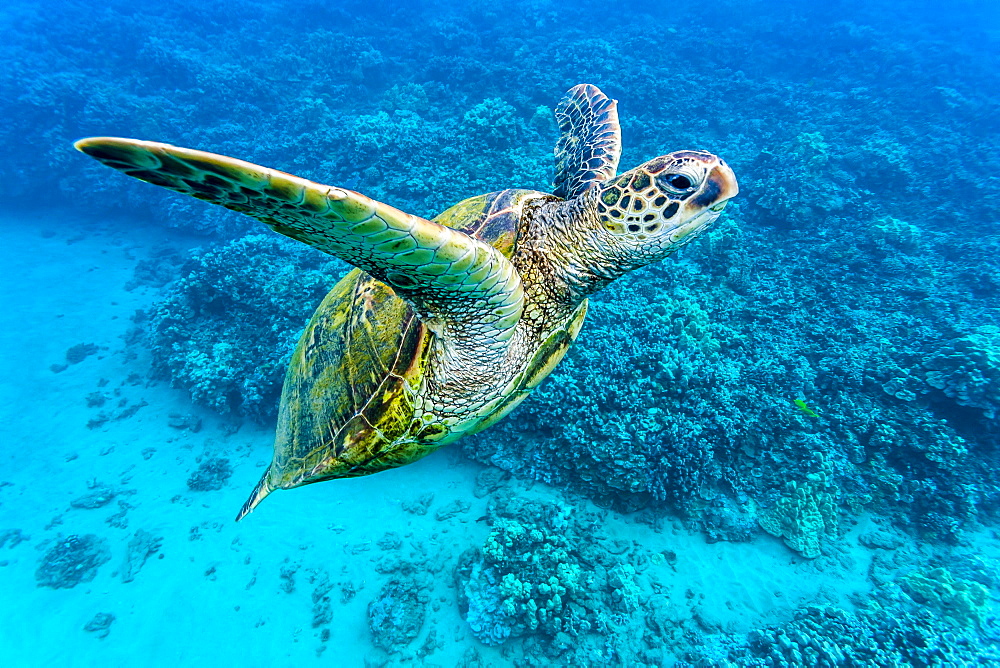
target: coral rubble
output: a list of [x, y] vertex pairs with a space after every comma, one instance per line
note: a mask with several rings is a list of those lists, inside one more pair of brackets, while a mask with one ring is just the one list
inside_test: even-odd
[[36, 571], [35, 575], [38, 585], [55, 589], [64, 588], [71, 588], [83, 583], [93, 581], [99, 567], [111, 559], [110, 549], [106, 540], [92, 534], [72, 535], [58, 540], [44, 555]]

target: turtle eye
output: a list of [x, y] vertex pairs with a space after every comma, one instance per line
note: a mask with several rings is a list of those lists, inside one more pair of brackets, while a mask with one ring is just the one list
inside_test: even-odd
[[685, 190], [691, 187], [691, 182], [689, 178], [682, 174], [677, 174], [672, 176], [668, 179], [668, 183], [679, 190]]
[[668, 195], [686, 196], [691, 194], [702, 182], [704, 175], [700, 173], [695, 169], [683, 166], [677, 166], [674, 171], [668, 171], [657, 176], [657, 185]]

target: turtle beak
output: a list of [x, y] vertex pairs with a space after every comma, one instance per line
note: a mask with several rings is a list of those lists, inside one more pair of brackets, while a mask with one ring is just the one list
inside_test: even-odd
[[710, 171], [699, 192], [689, 201], [688, 210], [694, 214], [689, 220], [672, 232], [671, 239], [674, 243], [686, 243], [703, 231], [716, 220], [731, 198], [737, 195], [740, 190], [734, 173], [721, 159], [716, 159], [717, 163]]
[[709, 179], [714, 179], [719, 186], [721, 193], [720, 202], [724, 205], [726, 202], [739, 194], [739, 186], [734, 172], [726, 163], [720, 160], [720, 164], [710, 172]]
[[717, 212], [722, 210], [731, 198], [735, 197], [739, 192], [738, 182], [732, 169], [723, 161], [719, 160], [718, 164], [710, 171], [701, 191], [695, 199], [693, 203], [697, 206], [710, 209]]

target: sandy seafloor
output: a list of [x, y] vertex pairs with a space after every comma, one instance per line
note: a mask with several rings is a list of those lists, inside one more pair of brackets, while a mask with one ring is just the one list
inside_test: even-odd
[[[239, 525], [232, 520], [270, 456], [272, 430], [231, 423], [191, 405], [185, 393], [161, 384], [130, 384], [129, 374], [146, 375], [148, 359], [127, 359], [123, 339], [132, 313], [155, 302], [159, 292], [151, 288], [124, 289], [137, 261], [165, 243], [187, 249], [177, 233], [157, 232], [129, 219], [88, 222], [69, 212], [4, 213], [0, 263], [2, 355], [3, 456], [0, 495], [0, 530], [19, 529], [31, 539], [0, 550], [4, 603], [0, 608], [0, 666], [242, 665], [362, 665], [386, 658], [370, 642], [367, 607], [387, 578], [373, 567], [385, 555], [377, 542], [390, 530], [403, 536], [401, 556], [425, 563], [435, 582], [421, 634], [403, 653], [433, 649], [416, 664], [455, 665], [473, 648], [488, 665], [510, 665], [517, 650], [485, 647], [473, 637], [458, 610], [451, 570], [455, 554], [484, 540], [488, 526], [480, 520], [490, 498], [476, 498], [472, 490], [480, 466], [462, 458], [457, 450], [439, 452], [411, 466], [366, 478], [328, 483], [275, 494]], [[872, 523], [863, 519], [838, 542], [831, 556], [805, 560], [768, 535], [749, 543], [706, 543], [704, 535], [668, 525], [661, 531], [575, 498], [579, 508], [603, 513], [604, 529], [612, 539], [635, 541], [650, 553], [674, 551], [677, 563], [653, 564], [682, 625], [693, 620], [705, 631], [739, 632], [789, 619], [796, 606], [829, 603], [850, 610], [858, 594], [871, 590], [867, 575], [873, 552], [859, 545], [856, 537]], [[60, 536], [92, 533], [107, 539], [113, 556], [92, 581], [67, 590], [38, 587], [34, 575], [44, 551]], [[231, 459], [236, 471], [223, 490], [193, 493], [185, 483], [201, 457], [223, 454]], [[335, 584], [331, 637], [323, 643], [312, 625], [311, 580], [325, 572]], [[162, 546], [129, 584], [119, 577], [127, 543], [139, 528], [162, 538]], [[99, 388], [115, 396], [113, 406], [147, 402], [132, 417], [87, 428], [96, 411], [84, 398]], [[99, 509], [71, 509], [70, 501], [87, 493], [94, 481], [114, 487], [117, 500]], [[50, 366], [64, 362], [66, 349], [81, 342], [98, 344], [102, 352], [55, 374]], [[545, 485], [513, 480], [494, 494], [554, 497], [562, 493]], [[998, 535], [989, 532], [968, 535], [985, 560], [1000, 554]], [[204, 422], [198, 433], [167, 426], [170, 413], [198, 414]], [[83, 629], [96, 613], [111, 613], [116, 617], [104, 639]], [[432, 491], [435, 497], [426, 516], [405, 512], [400, 505]], [[435, 512], [458, 498], [472, 504], [468, 511], [439, 522]], [[126, 528], [111, 527], [105, 520], [119, 510], [117, 499], [127, 501]], [[340, 603], [341, 588], [358, 592], [349, 602]], [[295, 570], [292, 592], [281, 570]]]

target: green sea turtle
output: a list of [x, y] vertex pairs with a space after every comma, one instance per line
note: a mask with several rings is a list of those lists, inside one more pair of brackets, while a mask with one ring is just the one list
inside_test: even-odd
[[557, 167], [553, 194], [513, 189], [477, 196], [456, 204], [432, 220], [414, 216], [350, 190], [328, 186], [229, 157], [153, 142], [103, 137], [78, 140], [77, 149], [133, 177], [252, 216], [279, 232], [357, 266], [336, 285], [317, 308], [293, 353], [282, 391], [273, 460], [236, 519], [246, 516], [269, 492], [332, 479], [365, 475], [408, 464], [465, 435], [481, 431], [507, 415], [555, 368], [581, 329], [589, 296], [625, 273], [663, 259], [709, 226], [739, 189], [733, 172], [718, 156], [702, 151], [681, 151], [658, 157], [618, 176], [621, 145], [616, 103], [591, 84], [572, 87], [554, 111], [561, 131], [555, 150]]

